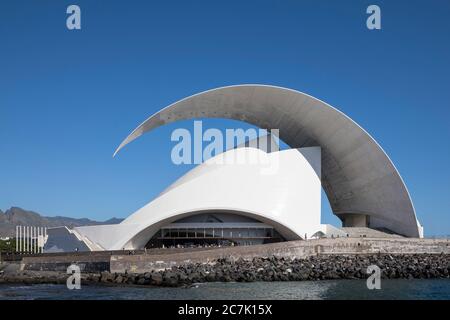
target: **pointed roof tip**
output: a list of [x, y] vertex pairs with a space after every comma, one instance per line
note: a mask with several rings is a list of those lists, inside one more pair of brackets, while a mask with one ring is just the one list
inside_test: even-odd
[[126, 143], [125, 144], [126, 140], [125, 138], [125, 140], [121, 142], [121, 143], [116, 149], [113, 154], [112, 158], [114, 158], [124, 146]]
[[141, 135], [141, 134], [135, 137], [133, 135], [137, 129], [139, 129], [142, 125], [142, 124], [138, 127], [129, 135], [122, 141], [113, 154], [112, 158], [113, 157], [114, 158], [119, 152], [121, 150], [128, 144], [134, 140]]

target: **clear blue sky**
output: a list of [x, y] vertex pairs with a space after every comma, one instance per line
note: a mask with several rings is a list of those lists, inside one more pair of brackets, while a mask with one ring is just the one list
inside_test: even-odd
[[[264, 83], [293, 88], [324, 100], [347, 114], [368, 131], [382, 146], [398, 168], [410, 191], [419, 217], [428, 235], [450, 233], [450, 104], [450, 2], [442, 0], [424, 1], [266, 1], [262, 0], [240, 1], [185, 0], [181, 1], [32, 1], [5, 0], [0, 3], [0, 206], [3, 211], [11, 206], [18, 206], [48, 215], [63, 215], [104, 220], [114, 216], [125, 217], [146, 203], [189, 168], [175, 166], [170, 161], [170, 131], [179, 126], [192, 127], [191, 121], [160, 128], [126, 147], [116, 158], [112, 158], [113, 151], [126, 135], [147, 117], [168, 104], [188, 95], [219, 86], [246, 83]], [[382, 31], [370, 31], [365, 27], [366, 7], [377, 3], [382, 9]], [[82, 31], [69, 31], [66, 27], [66, 9], [69, 4], [78, 4], [82, 11]], [[208, 120], [207, 125], [222, 127], [243, 125], [229, 121]], [[324, 221], [333, 223], [337, 221], [330, 213], [324, 200]]]

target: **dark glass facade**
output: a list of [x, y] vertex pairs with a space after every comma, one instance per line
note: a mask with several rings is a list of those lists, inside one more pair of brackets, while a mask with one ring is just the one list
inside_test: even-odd
[[222, 214], [203, 214], [181, 219], [160, 229], [150, 240], [146, 247], [150, 248], [166, 246], [166, 247], [177, 246], [194, 246], [215, 245], [219, 246], [234, 245], [249, 245], [260, 244], [284, 241], [283, 237], [271, 226], [260, 222], [256, 220], [234, 214]]

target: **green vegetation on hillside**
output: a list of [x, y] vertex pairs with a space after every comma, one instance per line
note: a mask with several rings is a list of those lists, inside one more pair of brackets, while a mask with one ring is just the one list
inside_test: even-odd
[[15, 250], [16, 242], [14, 238], [12, 238], [8, 240], [0, 240], [0, 252], [14, 252]]

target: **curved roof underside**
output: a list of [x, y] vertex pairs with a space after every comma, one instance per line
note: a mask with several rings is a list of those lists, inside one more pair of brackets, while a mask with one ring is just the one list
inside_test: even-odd
[[356, 214], [369, 214], [374, 221], [382, 221], [381, 225], [397, 233], [412, 237], [418, 237], [419, 233], [414, 208], [407, 189], [394, 165], [382, 149], [370, 135], [346, 115], [327, 104], [309, 95], [290, 89], [264, 85], [238, 85], [210, 90], [188, 97], [170, 105], [150, 117], [134, 130], [120, 145], [114, 155], [126, 145], [146, 132], [163, 125], [177, 121], [196, 118], [225, 118], [243, 121], [264, 129], [279, 129], [281, 139], [293, 148], [322, 146], [322, 184], [335, 215]]

